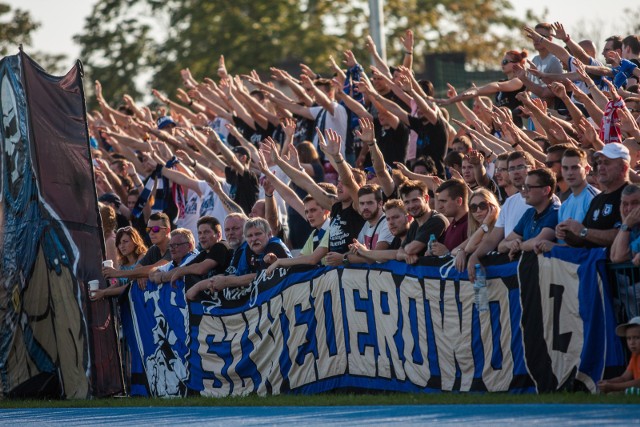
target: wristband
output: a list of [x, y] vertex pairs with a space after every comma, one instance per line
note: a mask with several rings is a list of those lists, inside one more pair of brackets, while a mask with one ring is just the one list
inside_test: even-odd
[[188, 106], [192, 106], [193, 104], [193, 99], [190, 99], [189, 104], [188, 102]]
[[197, 160], [194, 160], [191, 165], [192, 168], [195, 168], [197, 165]]
[[345, 161], [344, 160], [343, 158], [339, 161], [336, 160], [335, 163], [338, 164], [339, 164]]
[[404, 53], [404, 54], [408, 55], [412, 55], [412, 53], [414, 52], [405, 50]]
[[273, 194], [269, 194], [271, 195], [265, 193], [265, 197], [270, 198], [274, 197], [273, 196]]
[[345, 265], [349, 265], [350, 263], [349, 259], [348, 258], [349, 253], [348, 255], [348, 253], [343, 256], [342, 263]]

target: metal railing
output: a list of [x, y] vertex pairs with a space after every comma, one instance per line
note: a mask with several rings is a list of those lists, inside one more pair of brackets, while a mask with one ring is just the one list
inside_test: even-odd
[[635, 266], [630, 261], [625, 263], [608, 264], [607, 269], [609, 276], [616, 320], [619, 324], [625, 322], [632, 318], [640, 315], [640, 267]]

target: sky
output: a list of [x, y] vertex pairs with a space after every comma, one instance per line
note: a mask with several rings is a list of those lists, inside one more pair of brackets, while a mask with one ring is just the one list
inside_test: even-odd
[[[34, 19], [42, 24], [33, 37], [32, 46], [24, 48], [28, 54], [30, 48], [52, 54], [67, 54], [70, 68], [79, 55], [81, 49], [73, 42], [72, 37], [82, 31], [84, 24], [84, 18], [89, 15], [96, 0], [0, 0], [11, 5], [13, 9], [18, 8], [29, 11]], [[622, 10], [635, 4], [635, 0], [554, 0], [534, 0], [536, 1], [510, 0], [514, 7], [516, 16], [523, 17], [526, 9], [531, 9], [540, 16], [546, 8], [548, 12], [548, 19], [552, 21], [560, 20], [571, 33], [572, 26], [579, 26], [581, 21], [600, 27], [604, 22], [605, 26], [604, 31], [615, 30], [615, 23], [622, 18]], [[606, 9], [602, 7], [603, 3], [607, 5]]]

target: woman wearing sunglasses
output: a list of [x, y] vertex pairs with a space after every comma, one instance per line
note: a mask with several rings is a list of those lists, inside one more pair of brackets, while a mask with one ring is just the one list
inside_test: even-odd
[[467, 254], [473, 253], [477, 248], [484, 237], [490, 233], [494, 226], [499, 214], [500, 210], [499, 204], [494, 194], [486, 188], [480, 188], [472, 193], [469, 202], [468, 234], [469, 238], [467, 243], [464, 249], [458, 249], [456, 255], [455, 266], [458, 271], [464, 271], [466, 267], [466, 262]]
[[518, 67], [524, 68], [528, 54], [526, 50], [520, 51], [511, 50], [505, 53], [501, 63], [501, 68], [507, 79], [494, 82], [492, 82], [480, 87], [474, 86], [455, 96], [445, 99], [438, 100], [440, 105], [448, 105], [456, 103], [481, 96], [491, 95], [495, 94], [495, 105], [498, 107], [506, 107], [512, 112], [514, 123], [518, 126], [522, 126], [522, 122], [521, 117], [517, 114], [513, 114], [515, 109], [522, 105], [516, 98], [517, 94], [525, 90], [524, 84], [516, 76], [516, 71]]

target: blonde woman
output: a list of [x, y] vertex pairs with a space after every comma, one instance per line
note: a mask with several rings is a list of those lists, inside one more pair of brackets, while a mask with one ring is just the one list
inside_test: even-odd
[[467, 255], [473, 253], [477, 248], [484, 237], [490, 233], [494, 226], [499, 214], [500, 210], [499, 204], [494, 194], [486, 188], [481, 188], [473, 192], [469, 200], [468, 238], [466, 246], [462, 249], [458, 249], [456, 255], [455, 264], [457, 271], [465, 271], [467, 260]]

